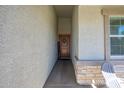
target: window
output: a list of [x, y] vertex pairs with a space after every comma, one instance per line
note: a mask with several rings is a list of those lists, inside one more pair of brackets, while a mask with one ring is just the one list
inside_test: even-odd
[[124, 17], [117, 17], [113, 16], [115, 17], [110, 17], [110, 36], [109, 34], [110, 40], [110, 54], [112, 58], [122, 58], [123, 57], [124, 59]]

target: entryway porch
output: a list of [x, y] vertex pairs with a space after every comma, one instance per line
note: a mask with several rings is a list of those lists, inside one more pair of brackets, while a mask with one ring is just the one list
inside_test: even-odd
[[58, 63], [57, 61], [51, 73], [46, 82], [44, 86], [44, 88], [92, 88], [92, 86], [88, 85], [81, 85], [77, 84], [74, 70], [72, 63], [72, 61], [70, 60], [58, 60]]

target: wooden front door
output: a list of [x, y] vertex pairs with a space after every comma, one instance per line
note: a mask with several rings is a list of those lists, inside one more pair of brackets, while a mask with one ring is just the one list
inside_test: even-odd
[[70, 55], [70, 35], [59, 35], [60, 47], [60, 59], [69, 59]]

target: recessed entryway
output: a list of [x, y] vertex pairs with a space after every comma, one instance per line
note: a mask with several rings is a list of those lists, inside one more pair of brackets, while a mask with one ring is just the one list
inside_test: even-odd
[[79, 87], [83, 88], [88, 87], [92, 87], [90, 86], [83, 86], [78, 84], [76, 80], [74, 68], [71, 60], [71, 41], [72, 25], [72, 16], [73, 8], [74, 6], [70, 5], [72, 6], [66, 5], [59, 5], [61, 6], [56, 5], [58, 6], [54, 6], [56, 11], [57, 19], [57, 34], [58, 40], [57, 38], [58, 42], [58, 60], [55, 65], [45, 84], [44, 87], [47, 88], [68, 88], [66, 87], [71, 88], [79, 88]]
[[72, 17], [73, 7], [75, 6], [69, 5], [58, 5], [53, 7], [55, 7], [55, 9], [57, 17], [57, 28], [58, 42], [58, 59], [70, 59], [71, 41], [72, 23]]

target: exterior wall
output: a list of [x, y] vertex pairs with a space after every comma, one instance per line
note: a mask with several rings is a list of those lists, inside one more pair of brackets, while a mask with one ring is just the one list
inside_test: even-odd
[[122, 6], [116, 7], [118, 6], [114, 7], [116, 6], [107, 7], [109, 6], [105, 7], [102, 9], [102, 15], [103, 13], [105, 20], [104, 18], [105, 22], [105, 32], [106, 36], [105, 40], [106, 50], [106, 60], [112, 63], [114, 67], [115, 72], [118, 78], [119, 76], [120, 79], [124, 79], [124, 60], [122, 59], [111, 59], [111, 58], [110, 55], [111, 57], [110, 52], [110, 46], [109, 41], [110, 43], [109, 32], [109, 26], [108, 28], [109, 24], [109, 16], [114, 16], [112, 15], [116, 16], [120, 15], [118, 16], [123, 16], [124, 14], [124, 9], [123, 11], [124, 6]]
[[56, 34], [56, 17], [53, 10], [52, 6], [0, 6], [0, 87], [43, 87], [44, 84], [56, 60], [57, 56], [56, 47], [57, 49]]
[[117, 63], [112, 62], [114, 67], [115, 72], [117, 76], [118, 77], [123, 80], [124, 78], [124, 63], [122, 61], [121, 63], [117, 62], [119, 63], [115, 62]]
[[58, 34], [70, 34], [71, 32], [71, 18], [69, 18], [59, 17], [58, 20]]
[[79, 54], [78, 58], [81, 60], [104, 60], [104, 26], [103, 17], [101, 13], [101, 8], [97, 6], [79, 6]]
[[71, 40], [71, 42], [72, 46], [71, 44], [72, 48], [71, 53], [72, 60], [74, 63], [75, 56], [78, 56], [78, 39], [79, 41], [78, 36], [79, 30], [78, 17], [78, 6], [75, 6], [73, 10], [72, 21], [72, 30], [71, 37], [72, 35]]
[[[81, 85], [89, 85], [93, 84], [97, 86], [97, 87], [101, 87], [105, 85], [105, 80], [101, 72], [101, 68], [102, 64], [106, 61], [80, 61], [75, 59], [76, 63], [75, 61], [75, 71], [77, 83]], [[110, 61], [113, 65], [114, 66], [114, 70], [118, 78], [122, 79], [123, 81], [124, 77], [124, 63], [119, 61]]]
[[[101, 85], [105, 85], [105, 81], [102, 75], [101, 71], [101, 67], [104, 62], [108, 61], [112, 63], [115, 69], [115, 74], [116, 72], [117, 77], [122, 78], [124, 78], [124, 65], [123, 60], [105, 60], [104, 55], [108, 56], [105, 54], [104, 53], [104, 47], [105, 49], [104, 42], [107, 42], [105, 41], [104, 41], [104, 27], [103, 16], [101, 12], [101, 11], [103, 8], [99, 6], [78, 6], [78, 13], [77, 13], [79, 18], [75, 18], [72, 20], [78, 20], [79, 29], [78, 27], [78, 33], [77, 38], [78, 36], [79, 40], [77, 40], [78, 44], [78, 48], [79, 48], [77, 52], [78, 54], [76, 58], [73, 55], [73, 64], [74, 66], [77, 83], [83, 85], [89, 85], [94, 84], [99, 86]], [[113, 10], [111, 7], [111, 11], [105, 8], [103, 11], [103, 14], [108, 15], [112, 14], [116, 14], [116, 15], [121, 13], [123, 12], [117, 11], [114, 10], [118, 10], [114, 8]], [[75, 41], [72, 38], [73, 42]], [[109, 33], [107, 32], [105, 32], [105, 33]], [[76, 45], [75, 43], [74, 45]], [[107, 43], [106, 45], [108, 45]], [[107, 50], [106, 52], [108, 52]]]
[[105, 81], [103, 76], [101, 72], [101, 66], [103, 62], [104, 61], [99, 62], [101, 61], [81, 61], [77, 60], [75, 64], [75, 73], [76, 75], [77, 83], [81, 85], [89, 85], [93, 84], [99, 87], [105, 85]]
[[[78, 84], [83, 85], [89, 85], [93, 84], [97, 86], [97, 87], [101, 87], [105, 86], [105, 80], [101, 72], [101, 68], [102, 64], [106, 61], [82, 61], [75, 59], [75, 65], [74, 63], [75, 71], [76, 79]], [[124, 77], [124, 63], [121, 61], [110, 61], [113, 65], [114, 66], [114, 70], [118, 78], [122, 79], [123, 81]]]
[[[101, 14], [101, 9], [97, 7], [91, 6], [76, 6], [74, 9], [73, 13], [72, 30], [72, 59], [75, 71], [76, 79], [78, 84], [83, 85], [89, 85], [93, 84], [98, 85], [104, 85], [104, 79], [101, 72], [101, 66], [103, 62], [104, 61], [100, 61], [96, 62], [95, 60], [104, 60], [104, 32], [103, 17]], [[86, 61], [83, 61], [84, 60]]]

